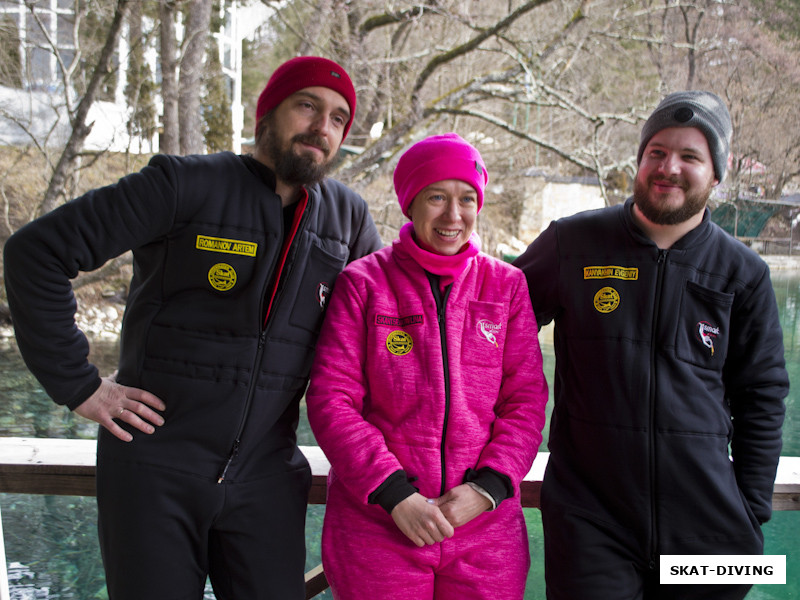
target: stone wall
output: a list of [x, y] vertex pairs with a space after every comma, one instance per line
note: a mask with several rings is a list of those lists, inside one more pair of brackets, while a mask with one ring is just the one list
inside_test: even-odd
[[561, 178], [536, 175], [526, 175], [523, 197], [523, 203], [519, 226], [519, 239], [526, 244], [532, 242], [553, 220], [587, 210], [601, 208], [605, 205], [597, 179], [587, 178]]

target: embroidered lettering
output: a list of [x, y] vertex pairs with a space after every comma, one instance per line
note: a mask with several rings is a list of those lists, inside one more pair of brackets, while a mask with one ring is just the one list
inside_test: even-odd
[[404, 317], [394, 317], [383, 315], [376, 315], [376, 325], [386, 325], [394, 327], [405, 327], [414, 324], [423, 324], [423, 317], [422, 313], [417, 315], [412, 315]]
[[625, 280], [638, 280], [638, 268], [628, 268], [610, 265], [608, 266], [590, 266], [584, 267], [584, 279], [607, 279], [609, 278]]
[[258, 245], [253, 242], [227, 239], [198, 235], [196, 241], [196, 248], [208, 251], [233, 254], [255, 257]]

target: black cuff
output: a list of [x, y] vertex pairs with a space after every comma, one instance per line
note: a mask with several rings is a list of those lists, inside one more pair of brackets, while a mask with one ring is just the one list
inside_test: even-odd
[[489, 467], [484, 467], [478, 470], [471, 469], [467, 470], [464, 479], [464, 483], [471, 482], [478, 485], [491, 495], [497, 505], [507, 498], [512, 497], [514, 493], [513, 487], [510, 478], [506, 475], [500, 473]]
[[404, 470], [398, 470], [391, 475], [373, 492], [369, 496], [367, 501], [371, 504], [379, 504], [389, 515], [396, 505], [419, 490], [409, 482], [407, 475]]

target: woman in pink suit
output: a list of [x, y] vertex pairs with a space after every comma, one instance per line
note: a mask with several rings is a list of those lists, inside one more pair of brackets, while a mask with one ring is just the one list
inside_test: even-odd
[[489, 175], [477, 150], [453, 133], [425, 138], [401, 156], [393, 177], [402, 212], [410, 219], [392, 245], [352, 263], [338, 278], [318, 345], [306, 404], [313, 432], [332, 465], [322, 540], [323, 564], [336, 600], [391, 599], [425, 600], [522, 599], [530, 561], [527, 534], [519, 496], [519, 483], [529, 470], [541, 441], [547, 392], [534, 317], [525, 278], [520, 270], [480, 252], [480, 241], [474, 230]]

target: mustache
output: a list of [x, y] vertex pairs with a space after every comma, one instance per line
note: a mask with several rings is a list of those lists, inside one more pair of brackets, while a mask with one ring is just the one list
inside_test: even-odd
[[312, 134], [297, 134], [292, 138], [292, 142], [298, 142], [319, 148], [328, 155], [330, 152], [330, 146], [323, 137]]
[[678, 186], [682, 189], [686, 191], [687, 187], [685, 180], [681, 177], [673, 176], [666, 177], [657, 175], [649, 177], [649, 183], [664, 183], [672, 185]]

